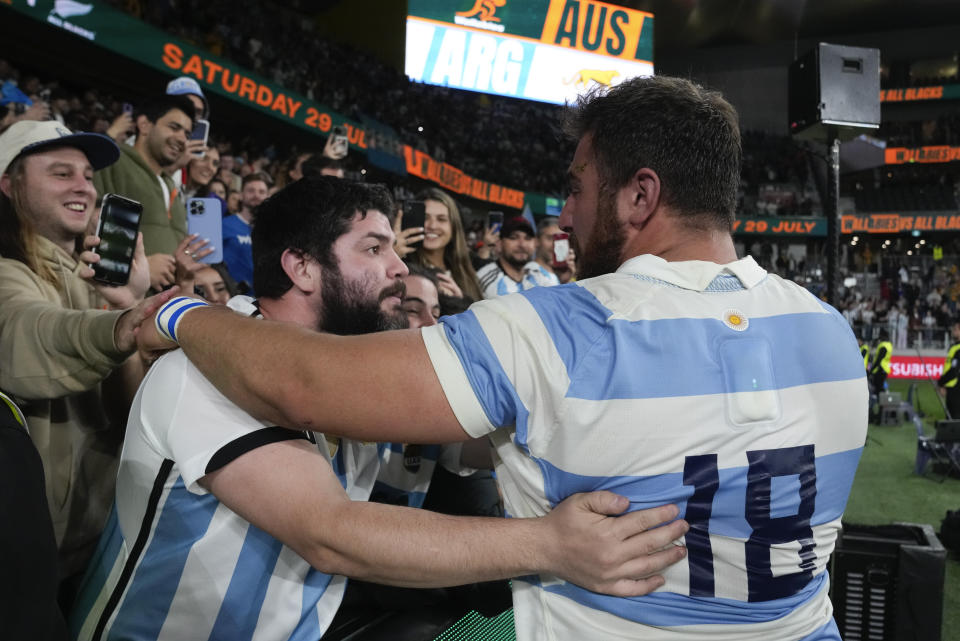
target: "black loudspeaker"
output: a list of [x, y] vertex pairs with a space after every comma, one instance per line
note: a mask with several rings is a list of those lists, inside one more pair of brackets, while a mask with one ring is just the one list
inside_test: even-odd
[[844, 525], [831, 561], [831, 597], [834, 607], [834, 615], [843, 641], [940, 641], [946, 552], [930, 525], [900, 524], [881, 526]]
[[879, 50], [819, 43], [814, 49], [792, 63], [789, 69], [788, 107], [789, 127], [792, 134], [801, 134], [805, 138], [825, 138], [828, 126], [835, 128], [841, 139], [848, 139], [878, 128], [881, 120]]
[[935, 426], [936, 431], [935, 436], [935, 440], [942, 443], [953, 443], [960, 442], [960, 420], [954, 419], [952, 420], [940, 420], [936, 421]]

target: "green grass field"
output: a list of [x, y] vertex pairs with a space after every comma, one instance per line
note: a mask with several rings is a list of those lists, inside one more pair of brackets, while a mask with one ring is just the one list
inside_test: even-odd
[[[916, 476], [913, 472], [916, 449], [916, 431], [913, 423], [905, 423], [899, 427], [871, 426], [868, 441], [864, 451], [844, 518], [845, 522], [860, 524], [887, 524], [895, 522], [929, 523], [938, 531], [946, 511], [960, 509], [960, 480], [951, 477], [939, 484], [939, 475]], [[960, 564], [956, 552], [948, 555], [944, 593], [942, 641], [960, 641]], [[925, 416], [926, 434], [933, 434], [933, 421], [943, 418], [943, 412], [932, 386], [928, 381], [918, 381], [919, 405]], [[891, 381], [891, 391], [899, 391], [906, 399], [909, 381]]]

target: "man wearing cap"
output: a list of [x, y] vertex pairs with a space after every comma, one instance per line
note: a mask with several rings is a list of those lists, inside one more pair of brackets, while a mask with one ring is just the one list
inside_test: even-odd
[[185, 76], [181, 76], [169, 82], [166, 87], [166, 94], [173, 96], [186, 96], [193, 104], [198, 118], [208, 119], [209, 115], [209, 106], [200, 86], [195, 79]]
[[[74, 134], [56, 121], [21, 121], [0, 135], [0, 302], [0, 387], [21, 403], [29, 431], [44, 464], [47, 496], [59, 551], [60, 577], [64, 580], [83, 572], [103, 528], [113, 497], [116, 467], [126, 410], [124, 384], [137, 385], [137, 362], [131, 362], [113, 376], [135, 350], [133, 330], [142, 318], [143, 297], [149, 282], [142, 242], [138, 242], [128, 285], [113, 288], [90, 281], [93, 271], [85, 264], [98, 259], [91, 251], [78, 253], [78, 240], [84, 237], [94, 213], [97, 194], [92, 183], [93, 172], [114, 163], [120, 155], [115, 142], [99, 134]], [[84, 246], [91, 247], [97, 242], [88, 237]]]
[[534, 260], [536, 252], [536, 238], [532, 225], [524, 217], [514, 217], [504, 222], [498, 243], [499, 258], [479, 269], [477, 275], [483, 289], [484, 297], [488, 299], [529, 289], [539, 286], [551, 286], [560, 284], [557, 277]]
[[121, 145], [121, 158], [108, 168], [97, 172], [94, 180], [98, 193], [115, 193], [136, 200], [144, 206], [141, 224], [145, 249], [150, 267], [150, 285], [156, 291], [174, 283], [176, 264], [173, 253], [187, 233], [186, 211], [175, 182], [167, 172], [187, 151], [187, 141], [195, 120], [194, 104], [185, 96], [166, 96], [159, 101], [146, 107], [135, 119], [137, 132], [134, 146]]

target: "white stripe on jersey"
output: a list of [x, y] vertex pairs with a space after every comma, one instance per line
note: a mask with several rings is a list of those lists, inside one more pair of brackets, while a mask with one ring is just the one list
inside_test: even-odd
[[[531, 412], [529, 447], [532, 454], [550, 461], [564, 461], [563, 469], [568, 472], [590, 476], [649, 475], [681, 472], [685, 456], [701, 453], [716, 453], [720, 468], [747, 466], [746, 450], [769, 449], [783, 446], [781, 430], [790, 429], [793, 443], [816, 442], [816, 457], [859, 448], [863, 443], [864, 429], [835, 430], [818, 433], [815, 426], [831, 422], [853, 426], [866, 426], [868, 406], [862, 379], [806, 385], [777, 390], [785, 413], [776, 424], [743, 429], [724, 425], [719, 431], [716, 427], [722, 420], [725, 398], [693, 396], [646, 399], [616, 399], [600, 401], [568, 398], [556, 409], [549, 412], [548, 417], [558, 416], [580, 427], [580, 437], [575, 441], [553, 438], [551, 425], [535, 422], [542, 414]], [[631, 447], [663, 452], [660, 456], [637, 458], [622, 456], [624, 449]], [[676, 438], [683, 432], [696, 437], [695, 447]], [[814, 417], [806, 424], [797, 423], [802, 416], [809, 417], [811, 411]], [[861, 396], [863, 403], [853, 404], [849, 399]], [[802, 428], [807, 434], [807, 438], [798, 435], [796, 430]]]
[[588, 630], [593, 636], [575, 638], [609, 641], [685, 641], [692, 639], [709, 639], [713, 641], [762, 641], [800, 639], [830, 621], [833, 611], [828, 595], [829, 583], [825, 584], [821, 592], [789, 615], [780, 619], [743, 626], [705, 624], [671, 627], [644, 626], [638, 636], [638, 628], [624, 627], [623, 619], [600, 610], [585, 610], [563, 596], [551, 593], [516, 578], [513, 583], [514, 613], [517, 639], [525, 641], [552, 641], [568, 638], [571, 630]]
[[[180, 583], [156, 641], [176, 641], [192, 636], [199, 638], [208, 638], [216, 620], [233, 575], [222, 572], [211, 572], [209, 568], [234, 568], [237, 564], [249, 524], [236, 518], [235, 514], [223, 504], [218, 504], [208, 529], [213, 538], [206, 536], [195, 543], [190, 549]], [[233, 530], [229, 536], [218, 535], [224, 529]], [[198, 599], [197, 594], [204, 594], [204, 599]]]

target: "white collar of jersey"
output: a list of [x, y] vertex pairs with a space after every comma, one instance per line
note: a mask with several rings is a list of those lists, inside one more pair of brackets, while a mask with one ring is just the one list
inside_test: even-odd
[[253, 316], [260, 317], [259, 308], [255, 300], [251, 297], [243, 295], [235, 295], [228, 301], [227, 306], [234, 311], [247, 316]]
[[616, 272], [621, 273], [642, 275], [658, 279], [682, 288], [703, 292], [718, 275], [727, 274], [736, 276], [747, 289], [751, 288], [761, 282], [768, 273], [749, 256], [727, 264], [721, 264], [705, 261], [687, 261], [669, 262], [655, 255], [645, 254], [627, 260]]

